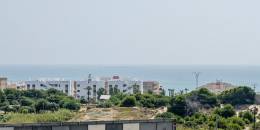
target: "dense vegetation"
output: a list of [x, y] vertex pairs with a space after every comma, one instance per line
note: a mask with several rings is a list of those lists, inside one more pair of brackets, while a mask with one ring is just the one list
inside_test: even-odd
[[255, 93], [253, 89], [250, 88], [245, 86], [243, 86], [233, 89], [228, 90], [223, 92], [218, 96], [220, 100], [220, 102], [226, 104], [226, 103], [234, 105], [251, 104], [255, 103], [254, 102]]
[[119, 93], [112, 96], [111, 97], [108, 101], [103, 101], [98, 103], [98, 107], [103, 107], [105, 108], [113, 106], [130, 107], [138, 106], [141, 107], [154, 108], [158, 108], [164, 106], [168, 106], [171, 98], [167, 96], [162, 95], [144, 94], [139, 93], [130, 95], [128, 95], [121, 93]]
[[[254, 97], [255, 93], [252, 89], [248, 87], [243, 86], [239, 87], [229, 90], [225, 91], [218, 95], [213, 94], [206, 89], [202, 89], [196, 90], [186, 94], [180, 94], [175, 96], [171, 99], [169, 108], [169, 112], [164, 113], [157, 115], [157, 118], [161, 118], [176, 119], [178, 123], [183, 124], [183, 127], [193, 128], [210, 129], [218, 128], [222, 129], [233, 130], [242, 130], [247, 125], [251, 124], [254, 120], [252, 111], [248, 111], [240, 112], [239, 115], [236, 115], [236, 111], [232, 105], [238, 106], [239, 105], [249, 105], [254, 103]], [[224, 104], [221, 108], [220, 104]]]
[[[57, 119], [50, 116], [52, 114], [44, 114], [50, 112], [54, 112], [54, 116], [56, 111], [57, 112], [68, 113], [68, 111], [64, 110], [65, 111], [61, 111], [59, 110], [64, 109], [76, 111], [80, 109], [80, 104], [78, 100], [76, 100], [72, 97], [67, 96], [63, 93], [59, 91], [54, 89], [50, 89], [45, 91], [41, 90], [32, 90], [22, 91], [14, 89], [5, 89], [2, 91], [0, 91], [0, 110], [7, 114], [1, 116], [0, 121], [3, 121], [12, 120], [14, 116], [21, 116], [21, 118], [23, 114], [27, 115], [35, 115], [37, 118], [41, 115], [43, 115], [51, 118], [55, 121]], [[65, 120], [67, 118], [63, 117], [65, 118], [60, 118], [60, 120], [64, 119]], [[71, 114], [67, 114], [69, 118]], [[34, 114], [38, 114], [38, 116], [37, 116]], [[33, 114], [28, 114], [31, 113]], [[64, 116], [66, 115], [65, 113]], [[50, 118], [46, 119], [47, 120]]]
[[[253, 104], [255, 95], [254, 91], [248, 87], [243, 86], [222, 92], [218, 96], [204, 88], [185, 93], [181, 92], [170, 97], [164, 95], [165, 92], [160, 95], [155, 95], [152, 93], [148, 93], [142, 94], [139, 92], [129, 95], [124, 94], [118, 91], [113, 91], [113, 94], [109, 100], [103, 101], [99, 101], [96, 107], [107, 108], [114, 106], [127, 107], [142, 107], [151, 108], [168, 107], [168, 112], [157, 115], [157, 118], [175, 119], [182, 127], [195, 128], [212, 129], [216, 127], [221, 129], [236, 130], [243, 129], [246, 125], [250, 125], [254, 120], [252, 111], [246, 111], [240, 112], [238, 116], [234, 108], [236, 106], [248, 104]], [[31, 119], [27, 122], [34, 121], [35, 122], [50, 121], [62, 121], [67, 120], [73, 116], [73, 111], [76, 111], [80, 109], [80, 103], [87, 103], [87, 100], [76, 100], [72, 97], [67, 96], [62, 92], [52, 89], [46, 91], [38, 90], [19, 91], [14, 89], [6, 89], [0, 92], [0, 110], [7, 114], [0, 115], [0, 122], [5, 122], [7, 121], [11, 122], [20, 121], [26, 118]], [[97, 91], [98, 98], [105, 92], [104, 88]], [[54, 112], [53, 115], [49, 112]], [[44, 117], [45, 119], [40, 119]]]

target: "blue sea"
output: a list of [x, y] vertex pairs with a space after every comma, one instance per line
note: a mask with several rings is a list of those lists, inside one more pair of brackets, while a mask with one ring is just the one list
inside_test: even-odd
[[85, 65], [0, 65], [0, 76], [7, 76], [9, 81], [14, 81], [34, 79], [45, 78], [62, 78], [72, 80], [77, 80], [86, 79], [90, 73], [95, 77], [118, 75], [122, 77], [136, 78], [142, 80], [155, 80], [160, 82], [163, 87], [168, 88], [173, 88], [179, 90], [186, 88], [191, 89], [189, 90], [195, 89], [196, 85], [195, 76], [194, 78], [193, 72], [201, 72], [199, 79], [199, 85], [201, 85], [218, 80], [225, 82], [231, 83], [235, 85], [245, 85], [250, 86], [255, 83], [259, 85], [255, 90], [260, 91], [260, 66], [209, 66], [201, 65], [191, 66], [187, 65], [179, 66], [161, 66], [151, 65], [129, 66], [105, 66], [99, 65], [95, 66]]

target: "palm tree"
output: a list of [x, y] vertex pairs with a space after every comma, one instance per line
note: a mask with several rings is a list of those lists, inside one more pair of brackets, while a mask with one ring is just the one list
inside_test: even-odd
[[174, 91], [176, 90], [172, 89], [168, 89], [169, 95], [170, 96], [174, 96]]
[[180, 91], [180, 95], [183, 95], [183, 92], [185, 91], [181, 90]]
[[92, 89], [89, 85], [87, 88], [87, 97], [89, 103], [91, 93], [90, 90]]
[[136, 94], [142, 92], [140, 90], [140, 86], [135, 83], [132, 87], [133, 87], [133, 93]]
[[185, 93], [187, 94], [189, 89], [185, 88]]

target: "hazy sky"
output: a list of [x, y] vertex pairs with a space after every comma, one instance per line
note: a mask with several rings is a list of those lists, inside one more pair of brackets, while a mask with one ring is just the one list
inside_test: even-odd
[[260, 0], [0, 0], [0, 64], [164, 64], [168, 65], [173, 64], [241, 64], [260, 65]]

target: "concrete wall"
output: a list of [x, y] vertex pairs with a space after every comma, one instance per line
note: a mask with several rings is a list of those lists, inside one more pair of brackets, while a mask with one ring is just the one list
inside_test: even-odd
[[51, 130], [70, 130], [68, 126], [55, 126], [51, 128], [53, 129]]
[[0, 128], [0, 130], [14, 130], [14, 128], [12, 127], [2, 127], [4, 128]]
[[104, 130], [123, 130], [123, 124], [121, 123], [112, 123], [110, 124], [106, 124], [106, 129]]
[[88, 126], [86, 125], [83, 125], [79, 126], [70, 126], [70, 130], [88, 130]]
[[52, 130], [52, 126], [35, 126], [37, 127], [33, 127], [33, 130]]
[[9, 124], [11, 125], [5, 124], [0, 124], [0, 130], [175, 130], [173, 121], [165, 120], [139, 120], [141, 121], [135, 120], [130, 120], [126, 121], [104, 121], [84, 122], [69, 122], [49, 123], [45, 123], [25, 124]]
[[173, 130], [173, 124], [171, 123], [157, 123], [157, 130]]
[[88, 130], [105, 130], [105, 125], [101, 124], [102, 125], [88, 125]]
[[155, 123], [140, 123], [140, 130], [158, 130], [156, 129], [157, 125], [156, 123]]
[[130, 124], [123, 124], [123, 130], [139, 130], [140, 128], [139, 127], [139, 123], [132, 123]]

